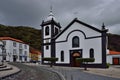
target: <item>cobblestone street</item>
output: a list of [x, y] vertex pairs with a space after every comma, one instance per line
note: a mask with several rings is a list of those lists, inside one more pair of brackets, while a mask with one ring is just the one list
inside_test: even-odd
[[85, 70], [77, 68], [76, 69], [68, 67], [60, 67], [62, 68], [58, 67], [55, 67], [54, 70], [56, 70], [64, 75], [65, 79], [68, 80], [120, 80], [119, 78], [115, 78], [104, 76], [93, 74], [87, 73], [83, 71]]
[[[120, 80], [119, 78], [115, 78], [109, 77], [102, 75], [104, 76], [93, 74], [92, 74], [84, 72], [84, 70], [80, 68], [64, 67], [57, 66], [53, 66], [52, 68], [46, 65], [33, 64], [29, 63], [28, 64], [24, 63], [26, 64], [18, 63], [10, 63], [15, 66], [16, 66], [22, 70], [21, 72], [15, 75], [8, 77], [4, 79], [0, 79], [1, 80], [64, 80], [65, 77], [65, 80]], [[62, 75], [62, 79], [61, 77]]]
[[53, 66], [53, 68], [51, 68], [47, 65], [42, 65], [36, 64], [38, 65], [34, 64], [30, 65], [32, 64], [27, 64], [31, 66], [36, 66], [40, 68], [42, 68], [43, 66], [43, 68], [51, 70], [56, 71], [63, 75], [65, 79], [66, 80], [120, 80], [120, 78], [111, 78], [113, 77], [104, 76], [104, 74], [102, 75], [100, 75], [88, 73], [86, 71], [85, 72], [83, 68], [73, 67], [67, 67], [57, 66]]
[[46, 70], [36, 66], [29, 66], [19, 63], [10, 63], [15, 66], [16, 66], [22, 70], [21, 72], [15, 75], [8, 77], [4, 79], [0, 79], [3, 80], [60, 80], [59, 76], [56, 74], [48, 70]]

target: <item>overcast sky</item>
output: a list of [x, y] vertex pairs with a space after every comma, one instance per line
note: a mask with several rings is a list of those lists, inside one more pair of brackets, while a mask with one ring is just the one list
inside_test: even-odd
[[73, 19], [77, 17], [80, 20], [84, 22], [94, 26], [101, 29], [102, 24], [104, 21], [104, 23], [109, 30], [110, 33], [119, 34], [120, 34], [120, 0], [0, 0], [0, 24], [15, 26], [30, 26], [38, 29], [40, 28], [39, 24], [40, 25], [43, 19], [44, 21], [47, 17], [50, 11], [50, 7], [52, 4], [53, 8], [53, 13], [57, 20], [58, 21], [59, 21], [63, 28], [69, 24]]

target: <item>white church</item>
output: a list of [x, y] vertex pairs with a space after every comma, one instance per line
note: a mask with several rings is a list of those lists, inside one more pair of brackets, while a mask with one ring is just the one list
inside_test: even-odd
[[[98, 29], [88, 24], [81, 21], [76, 18], [71, 21], [63, 30], [61, 30], [61, 26], [59, 22], [57, 22], [51, 10], [50, 13], [48, 17], [44, 20], [43, 21], [41, 25], [42, 29], [42, 58], [47, 57], [54, 57], [58, 58], [58, 61], [54, 64], [56, 65], [63, 66], [80, 67], [85, 66], [82, 63], [78, 65], [78, 64], [75, 59], [78, 58], [95, 58], [95, 61], [86, 65], [89, 67], [94, 67], [105, 68], [106, 66], [106, 52], [107, 48], [106, 44], [107, 42], [107, 38], [106, 34], [108, 30], [104, 28], [106, 27], [104, 25], [103, 23], [102, 29]], [[48, 62], [44, 61], [41, 62], [44, 64], [48, 64]]]

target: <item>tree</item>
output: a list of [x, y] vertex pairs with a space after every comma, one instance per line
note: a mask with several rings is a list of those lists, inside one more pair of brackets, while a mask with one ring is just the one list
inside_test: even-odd
[[46, 57], [41, 59], [44, 61], [49, 61], [50, 63], [50, 67], [52, 67], [55, 62], [58, 61], [58, 58], [52, 57]]
[[76, 61], [80, 62], [85, 64], [85, 66], [84, 70], [87, 70], [87, 66], [88, 62], [94, 62], [96, 60], [93, 58], [76, 58]]

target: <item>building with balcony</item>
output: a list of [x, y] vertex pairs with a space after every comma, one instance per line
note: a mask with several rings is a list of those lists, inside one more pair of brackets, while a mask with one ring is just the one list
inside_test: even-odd
[[1, 58], [0, 59], [5, 60], [3, 61], [14, 62], [29, 62], [29, 45], [22, 41], [14, 38], [8, 37], [0, 37], [0, 41], [2, 41], [5, 47], [5, 49], [4, 54], [2, 50], [0, 50], [0, 54], [3, 56], [0, 56]]

